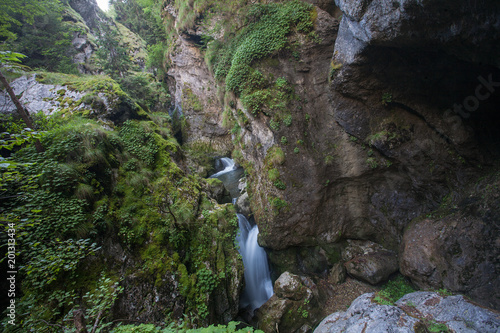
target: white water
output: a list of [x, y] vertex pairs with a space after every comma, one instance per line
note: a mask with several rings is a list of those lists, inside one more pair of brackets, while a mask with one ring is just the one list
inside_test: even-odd
[[237, 237], [237, 241], [239, 246], [239, 251], [242, 257], [244, 266], [245, 288], [241, 303], [242, 307], [250, 306], [251, 310], [258, 308], [268, 300], [273, 294], [273, 288], [266, 254], [263, 248], [258, 245], [257, 239], [259, 231], [257, 225], [252, 227], [243, 214], [237, 214], [239, 223], [240, 232]]
[[[239, 223], [239, 232], [236, 241], [239, 246], [239, 251], [242, 257], [244, 267], [245, 289], [241, 297], [240, 306], [243, 308], [250, 307], [252, 311], [258, 308], [266, 302], [273, 294], [273, 288], [266, 253], [263, 248], [258, 245], [257, 239], [259, 231], [257, 225], [252, 226], [245, 216], [241, 214], [237, 214]], [[235, 202], [239, 192], [237, 188], [238, 181], [242, 174], [237, 172], [242, 170], [237, 168], [233, 160], [229, 158], [221, 158], [220, 160], [224, 169], [209, 177], [213, 178], [221, 176], [220, 179], [228, 189], [234, 188], [234, 191], [230, 191], [233, 197], [233, 205]], [[228, 174], [233, 171], [237, 173]]]
[[210, 176], [210, 178], [215, 178], [229, 172], [236, 170], [237, 168], [235, 164], [234, 160], [224, 157], [220, 159], [220, 160], [224, 168], [224, 169]]

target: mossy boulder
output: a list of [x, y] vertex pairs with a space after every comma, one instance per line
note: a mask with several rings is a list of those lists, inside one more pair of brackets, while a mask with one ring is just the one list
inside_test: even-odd
[[257, 310], [254, 318], [259, 328], [266, 332], [311, 332], [320, 319], [320, 310], [318, 306], [318, 291], [316, 286], [311, 279], [285, 272], [276, 281], [274, 285], [275, 294], [261, 307]]

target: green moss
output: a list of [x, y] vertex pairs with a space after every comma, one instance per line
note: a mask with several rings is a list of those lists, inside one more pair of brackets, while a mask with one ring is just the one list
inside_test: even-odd
[[191, 88], [187, 87], [186, 86], [183, 90], [183, 109], [191, 109], [196, 112], [200, 112], [203, 111], [203, 106], [199, 99], [197, 95], [194, 94]]
[[280, 147], [275, 145], [268, 149], [265, 159], [265, 164], [271, 166], [275, 166], [283, 164], [285, 161], [285, 155], [283, 151]]
[[273, 210], [276, 215], [280, 213], [282, 210], [290, 208], [289, 207], [289, 203], [282, 199], [278, 197], [275, 197], [271, 196], [269, 201]]
[[312, 24], [310, 14], [312, 6], [299, 1], [292, 1], [285, 3], [273, 3], [265, 5], [255, 5], [250, 7], [247, 16], [251, 23], [235, 38], [224, 49], [219, 55], [214, 62], [214, 71], [216, 78], [220, 79], [225, 78], [226, 84], [229, 90], [239, 93], [248, 88], [248, 80], [252, 73], [251, 65], [253, 61], [264, 58], [269, 55], [283, 48], [287, 42], [287, 36], [294, 27], [298, 31], [309, 32], [312, 28]]
[[386, 283], [379, 292], [376, 293], [374, 297], [374, 301], [380, 304], [384, 305], [392, 305], [398, 300], [406, 294], [414, 292], [415, 290], [406, 279], [401, 274], [397, 278]]

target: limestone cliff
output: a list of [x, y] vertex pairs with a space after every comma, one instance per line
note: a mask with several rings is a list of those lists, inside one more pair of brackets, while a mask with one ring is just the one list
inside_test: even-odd
[[[260, 243], [267, 248], [277, 276], [287, 269], [299, 274], [322, 274], [338, 261], [349, 239], [373, 241], [397, 254], [407, 241], [405, 235], [412, 220], [435, 211], [447, 197], [464, 198], [469, 194], [461, 189], [498, 167], [500, 137], [496, 129], [500, 123], [498, 112], [500, 71], [499, 66], [500, 12], [497, 1], [482, 1], [481, 5], [463, 1], [420, 2], [416, 1], [339, 1], [335, 5], [330, 1], [312, 1], [311, 13], [312, 31], [298, 25], [289, 31], [283, 45], [248, 62], [246, 81], [240, 81], [241, 87], [233, 86], [233, 68], [244, 52], [243, 41], [251, 35], [246, 29], [260, 19], [267, 19], [273, 12], [273, 5], [255, 5], [257, 14], [245, 6], [246, 16], [234, 8], [231, 31], [212, 28], [227, 21], [227, 17], [209, 6], [187, 25], [173, 4], [168, 9], [176, 20], [177, 48], [171, 57], [171, 75], [176, 87], [176, 103], [189, 106], [182, 109], [187, 121], [196, 131], [193, 140], [202, 140], [226, 148], [229, 142], [220, 125], [229, 123], [235, 148], [233, 154], [246, 168], [252, 210], [260, 229]], [[467, 293], [487, 306], [500, 307], [497, 294], [478, 294], [470, 276], [459, 286], [442, 277], [431, 285]], [[498, 236], [498, 220], [478, 218], [473, 210], [467, 212], [489, 227], [477, 231], [476, 237], [483, 237], [485, 232]], [[493, 236], [479, 258], [498, 258], [497, 236]], [[224, 45], [214, 49], [234, 55], [225, 64], [229, 73], [225, 73], [219, 56], [211, 54], [211, 45]], [[489, 283], [498, 283], [499, 259], [491, 259]], [[461, 251], [466, 251], [470, 244], [465, 241], [457, 243]], [[203, 51], [202, 37], [209, 41], [207, 50]], [[465, 268], [453, 264], [451, 270], [457, 272]], [[209, 65], [207, 69], [202, 61], [204, 51]], [[467, 233], [467, 227], [459, 227], [458, 233]], [[277, 105], [280, 99], [287, 105]], [[233, 45], [236, 51], [228, 51]]]

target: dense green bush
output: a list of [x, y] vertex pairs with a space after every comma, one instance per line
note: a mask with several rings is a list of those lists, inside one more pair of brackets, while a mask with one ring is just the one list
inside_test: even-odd
[[[237, 253], [233, 243], [238, 225], [231, 222], [236, 216], [232, 205], [218, 206], [201, 191], [200, 180], [183, 172], [171, 158], [179, 148], [170, 136], [171, 131], [167, 129], [169, 118], [153, 114], [156, 123], [149, 121], [128, 121], [115, 130], [105, 129], [98, 121], [68, 116], [61, 122], [55, 122], [42, 139], [46, 152], [37, 154], [32, 146], [27, 146], [16, 153], [12, 162], [19, 162], [19, 173], [5, 178], [7, 169], [2, 170], [0, 214], [2, 219], [16, 224], [20, 255], [24, 264], [19, 270], [23, 296], [18, 302], [19, 310], [30, 314], [29, 320], [23, 320], [23, 329], [51, 333], [59, 325], [69, 328], [72, 322], [72, 312], [77, 304], [85, 309], [90, 323], [99, 317], [103, 326], [110, 321], [109, 310], [123, 288], [116, 273], [100, 263], [107, 254], [100, 249], [103, 238], [114, 239], [136, 256], [140, 266], [135, 268], [147, 276], [174, 275], [179, 283], [179, 291], [186, 300], [185, 314], [194, 322], [207, 324], [206, 317], [214, 310], [207, 307], [211, 294], [218, 292], [216, 288], [224, 288], [226, 279], [234, 279]], [[161, 283], [162, 279], [154, 279], [148, 283]], [[220, 250], [224, 251], [225, 257], [220, 258]]]
[[264, 333], [260, 330], [255, 330], [251, 327], [246, 327], [238, 329], [237, 327], [239, 323], [237, 322], [231, 322], [227, 325], [212, 325], [208, 327], [196, 329], [190, 329], [174, 328], [173, 326], [163, 329], [150, 324], [149, 325], [143, 324], [138, 326], [128, 325], [123, 326], [119, 327], [112, 331], [112, 333], [131, 333], [135, 332], [139, 333]]
[[41, 3], [45, 11], [43, 15], [35, 16], [32, 22], [26, 19], [20, 18], [20, 25], [12, 25], [11, 30], [19, 38], [8, 40], [1, 49], [14, 50], [27, 56], [23, 61], [24, 64], [32, 68], [43, 68], [52, 71], [56, 71], [66, 73], [78, 73], [77, 67], [73, 62], [73, 55], [77, 52], [72, 45], [73, 32], [82, 32], [82, 28], [70, 22], [63, 22], [61, 12], [65, 7], [59, 3], [54, 1], [46, 1]]
[[215, 43], [210, 44], [209, 51], [212, 56], [210, 62], [213, 66], [216, 79], [224, 79], [228, 89], [240, 94], [246, 90], [250, 93], [254, 88], [253, 82], [248, 80], [252, 73], [251, 65], [255, 61], [268, 56], [284, 48], [288, 41], [287, 37], [293, 30], [306, 33], [311, 31], [313, 27], [311, 16], [313, 6], [296, 0], [283, 3], [255, 4], [249, 8], [246, 19], [247, 25], [241, 32], [226, 45]]

